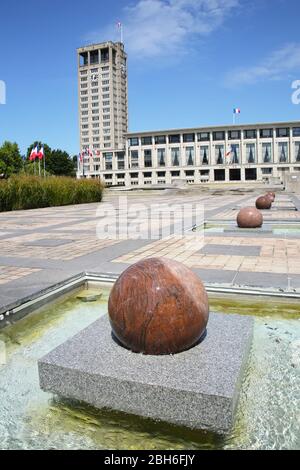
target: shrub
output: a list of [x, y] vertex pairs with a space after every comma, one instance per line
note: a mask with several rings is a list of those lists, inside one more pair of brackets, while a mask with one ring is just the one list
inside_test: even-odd
[[33, 176], [27, 176], [14, 176], [6, 180], [0, 180], [0, 211], [7, 211], [25, 209], [30, 209], [46, 207], [95, 202], [100, 202], [102, 198], [104, 186], [99, 180], [78, 180], [67, 177], [50, 177], [44, 178]]

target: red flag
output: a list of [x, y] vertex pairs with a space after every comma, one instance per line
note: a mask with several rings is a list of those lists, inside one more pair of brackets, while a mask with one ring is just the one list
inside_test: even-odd
[[38, 148], [37, 146], [33, 149], [32, 149], [29, 159], [31, 161], [35, 160], [36, 157], [37, 159], [38, 155]]
[[40, 151], [37, 153], [37, 156], [41, 161], [44, 157], [44, 147], [41, 147]]

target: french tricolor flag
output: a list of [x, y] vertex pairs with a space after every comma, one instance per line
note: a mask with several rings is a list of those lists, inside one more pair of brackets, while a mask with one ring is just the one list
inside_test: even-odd
[[234, 108], [233, 110], [233, 114], [240, 114], [241, 112], [240, 108]]
[[32, 149], [29, 159], [31, 161], [38, 157], [38, 148], [36, 145], [36, 147]]

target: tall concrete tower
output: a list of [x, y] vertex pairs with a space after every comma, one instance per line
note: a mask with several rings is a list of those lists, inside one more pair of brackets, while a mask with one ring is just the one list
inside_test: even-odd
[[[127, 72], [127, 56], [124, 50], [124, 45], [120, 42], [114, 43], [110, 41], [77, 49], [78, 61], [78, 90], [79, 106], [80, 146], [81, 152], [86, 151], [86, 155], [79, 169], [78, 177], [100, 177], [103, 170], [117, 165], [122, 168], [125, 158], [126, 136], [128, 129], [128, 95]], [[93, 156], [89, 156], [89, 151]]]

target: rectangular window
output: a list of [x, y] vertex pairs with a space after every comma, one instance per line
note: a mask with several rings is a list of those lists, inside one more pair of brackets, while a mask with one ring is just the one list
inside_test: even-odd
[[253, 139], [257, 138], [257, 132], [254, 128], [253, 130], [245, 130], [244, 133], [244, 138], [247, 139]]
[[272, 173], [272, 168], [263, 168], [261, 169], [262, 173], [262, 174], [271, 175]]
[[185, 151], [186, 155], [186, 165], [191, 166], [195, 165], [194, 164], [194, 147], [186, 147]]
[[111, 153], [105, 153], [103, 154], [105, 165], [105, 169], [108, 170], [112, 170], [112, 160], [113, 154]]
[[296, 127], [294, 128], [293, 129], [293, 137], [300, 137], [300, 127]]
[[195, 134], [194, 133], [190, 133], [188, 134], [183, 134], [183, 142], [187, 143], [190, 142], [194, 142], [195, 138]]
[[98, 114], [99, 113], [99, 109], [92, 109], [92, 114]]
[[118, 170], [126, 169], [125, 168], [125, 153], [123, 152], [119, 152], [121, 153], [117, 153], [117, 164]]
[[157, 171], [157, 176], [160, 177], [165, 177], [166, 176], [166, 172], [164, 171], [159, 171], [158, 173]]
[[208, 165], [209, 163], [209, 147], [208, 145], [206, 146], [201, 146], [200, 149], [200, 160], [202, 165]]
[[144, 172], [143, 175], [145, 178], [151, 178], [152, 177], [152, 173], [150, 172]]
[[208, 132], [201, 132], [197, 134], [197, 140], [200, 141], [209, 141], [210, 139], [210, 133]]
[[233, 130], [235, 131], [229, 131], [228, 134], [228, 139], [231, 140], [237, 140], [241, 138], [241, 131], [237, 130]]
[[88, 86], [88, 84], [87, 83], [83, 83], [82, 85], [81, 83], [81, 89], [87, 88]]
[[171, 154], [172, 166], [179, 166], [180, 164], [179, 160], [180, 158], [180, 149], [176, 147], [171, 149]]
[[218, 132], [213, 132], [213, 140], [216, 141], [221, 140], [225, 140], [225, 132], [223, 131], [216, 131]]
[[174, 177], [179, 177], [180, 175], [180, 171], [171, 171], [171, 176]]
[[252, 143], [253, 144], [246, 144], [246, 160], [248, 164], [251, 164], [256, 162], [256, 144]]
[[82, 129], [88, 129], [89, 126], [85, 124], [86, 125], [82, 125]]
[[229, 158], [230, 156], [230, 160], [229, 160], [231, 164], [239, 164], [240, 156], [240, 148], [239, 144], [232, 144], [230, 147], [229, 151], [231, 152], [230, 155], [225, 155]]
[[103, 120], [109, 120], [110, 118], [110, 114], [105, 114], [107, 115], [103, 115]]
[[299, 163], [300, 161], [300, 142], [296, 142], [295, 145], [295, 159], [294, 157], [295, 162]]
[[279, 163], [287, 163], [288, 161], [288, 143], [286, 142], [280, 142], [282, 143], [278, 143], [278, 159]]
[[130, 147], [137, 147], [135, 146], [139, 145], [139, 141], [138, 137], [131, 137], [133, 138], [129, 139], [129, 143]]
[[176, 135], [169, 135], [169, 143], [180, 143], [180, 135], [178, 134], [174, 134]]
[[88, 91], [81, 91], [80, 95], [83, 96], [83, 95], [87, 95], [88, 93]]
[[146, 136], [148, 137], [142, 137], [141, 140], [141, 145], [152, 145], [152, 137], [150, 136]]
[[130, 173], [130, 177], [133, 179], [137, 179], [139, 175], [138, 173]]
[[99, 106], [99, 102], [93, 102], [92, 105], [92, 107], [98, 107]]
[[103, 127], [110, 127], [110, 121], [105, 122], [103, 123]]
[[161, 166], [165, 166], [165, 149], [158, 149], [157, 152], [158, 165]]
[[131, 163], [130, 167], [133, 168], [138, 168], [139, 166], [139, 155], [137, 150], [134, 150], [130, 151], [130, 159]]
[[102, 80], [102, 85], [109, 85], [109, 80]]
[[277, 128], [276, 131], [276, 135], [278, 138], [283, 137], [289, 137], [289, 129], [287, 128]]
[[263, 163], [268, 163], [272, 161], [272, 144], [270, 143], [263, 143], [262, 146], [262, 159]]
[[96, 51], [90, 51], [90, 62], [91, 66], [93, 64], [98, 64], [99, 62], [99, 50], [94, 50]]
[[109, 106], [110, 105], [110, 101], [103, 101], [103, 106]]
[[99, 128], [99, 123], [96, 123], [92, 124], [92, 127], [95, 128]]
[[92, 87], [98, 87], [98, 81], [92, 81], [91, 84]]
[[111, 144], [109, 143], [105, 143], [104, 146], [104, 148], [110, 148], [111, 146]]
[[[99, 90], [97, 89], [99, 88], [95, 88], [91, 90], [92, 95], [93, 94], [97, 94]], [[93, 100], [93, 97], [92, 98]]]
[[93, 116], [92, 119], [92, 121], [99, 121], [99, 116]]
[[166, 142], [166, 136], [155, 136], [155, 144], [165, 144]]
[[263, 138], [272, 138], [273, 136], [273, 129], [261, 129], [260, 132], [260, 137]]
[[221, 165], [225, 164], [224, 163], [224, 145], [216, 145], [215, 148], [215, 158], [216, 164]]
[[110, 141], [111, 140], [111, 136], [109, 134], [108, 136], [104, 136], [104, 141]]
[[144, 151], [144, 166], [147, 167], [152, 167], [152, 151], [148, 149]]

